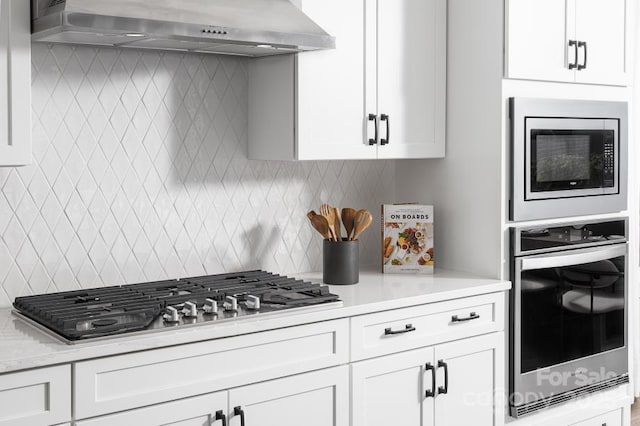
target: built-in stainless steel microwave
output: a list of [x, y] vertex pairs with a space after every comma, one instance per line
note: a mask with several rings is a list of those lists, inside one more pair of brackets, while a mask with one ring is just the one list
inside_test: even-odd
[[510, 106], [512, 173], [510, 207], [510, 220], [517, 221], [620, 212], [627, 208], [627, 102], [510, 98]]

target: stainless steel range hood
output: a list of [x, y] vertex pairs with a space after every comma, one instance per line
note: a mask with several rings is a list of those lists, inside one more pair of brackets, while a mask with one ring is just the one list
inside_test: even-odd
[[316, 24], [289, 0], [32, 0], [32, 40], [46, 42], [97, 45], [149, 49], [172, 50], [241, 55], [254, 57], [314, 50], [335, 48], [335, 39]]

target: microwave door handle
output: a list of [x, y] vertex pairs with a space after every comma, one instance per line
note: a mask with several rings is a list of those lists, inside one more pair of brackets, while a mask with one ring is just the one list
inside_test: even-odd
[[553, 254], [536, 256], [522, 258], [521, 263], [521, 271], [542, 269], [575, 265], [600, 261], [622, 256], [627, 253], [627, 244], [615, 244], [617, 245], [583, 250], [578, 253], [570, 253], [564, 252], [560, 254]]

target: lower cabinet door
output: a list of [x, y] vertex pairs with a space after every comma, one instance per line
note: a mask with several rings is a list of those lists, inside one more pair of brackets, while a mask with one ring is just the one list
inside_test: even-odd
[[[75, 422], [75, 426], [102, 426], [125, 425], [147, 426], [168, 425], [193, 426], [222, 426], [226, 424], [220, 416], [225, 416], [228, 421], [227, 402], [227, 390], [216, 393], [203, 395], [132, 410], [110, 415], [103, 416]], [[219, 411], [220, 415], [216, 416]]]
[[348, 366], [336, 367], [255, 384], [229, 390], [229, 410], [231, 414], [229, 426], [349, 426], [349, 387]]
[[437, 368], [437, 385], [438, 391], [435, 401], [435, 425], [440, 426], [456, 426], [463, 425], [486, 426], [503, 424], [504, 410], [500, 403], [501, 397], [496, 402], [497, 390], [503, 388], [504, 378], [503, 368], [504, 362], [504, 333], [491, 333], [483, 336], [465, 339], [441, 345], [435, 346], [435, 361]]
[[352, 365], [352, 426], [383, 426], [396, 425], [401, 426], [433, 426], [434, 397], [426, 393], [434, 391], [434, 368], [433, 364], [434, 348], [425, 348], [358, 362]]

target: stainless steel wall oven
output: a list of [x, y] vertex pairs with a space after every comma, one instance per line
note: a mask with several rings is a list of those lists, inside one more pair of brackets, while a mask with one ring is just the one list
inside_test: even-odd
[[614, 220], [562, 224], [536, 229], [521, 227], [512, 229], [511, 273], [513, 284], [510, 307], [510, 411], [514, 418], [587, 394], [628, 382], [627, 321], [628, 292], [627, 269], [627, 218]]
[[510, 98], [510, 114], [512, 149], [512, 172], [510, 210], [510, 218], [515, 221], [573, 216], [589, 214], [618, 212], [626, 209], [627, 153], [627, 102]]

